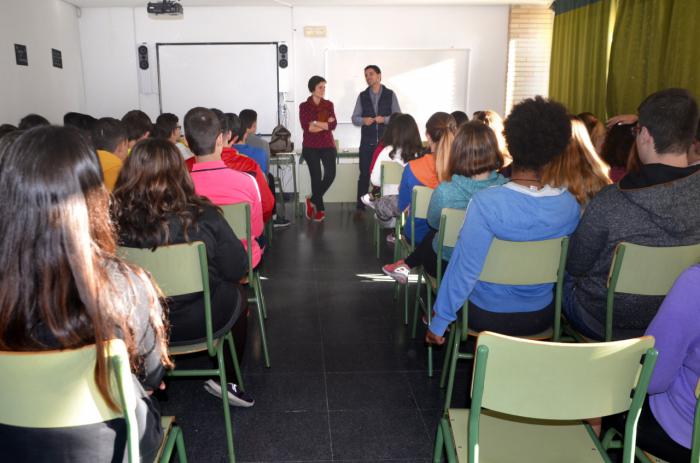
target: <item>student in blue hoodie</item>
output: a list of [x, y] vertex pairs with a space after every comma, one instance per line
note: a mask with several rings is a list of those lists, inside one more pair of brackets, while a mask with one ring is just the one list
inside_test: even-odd
[[536, 241], [570, 235], [575, 229], [579, 219], [580, 209], [576, 200], [568, 191], [541, 184], [540, 176], [541, 168], [564, 151], [571, 137], [571, 125], [564, 105], [538, 97], [524, 101], [515, 106], [505, 124], [505, 136], [513, 162], [511, 181], [502, 186], [486, 189], [475, 194], [470, 202], [464, 224], [440, 287], [434, 308], [435, 313], [426, 336], [426, 342], [442, 345], [445, 341], [443, 335], [448, 325], [455, 320], [464, 303], [468, 301], [469, 327], [476, 331], [490, 330], [511, 335], [530, 335], [547, 329], [553, 322], [553, 284], [520, 286], [485, 283], [478, 280], [493, 238], [512, 241]]
[[[434, 191], [428, 208], [427, 223], [431, 229], [409, 257], [383, 267], [382, 271], [400, 283], [406, 284], [411, 269], [422, 265], [429, 275], [436, 276], [437, 270], [438, 229], [439, 229], [442, 208], [466, 209], [473, 194], [486, 188], [506, 184], [506, 179], [496, 172], [504, 163], [495, 134], [491, 128], [479, 121], [474, 121], [462, 124], [452, 144], [445, 180]], [[443, 269], [445, 269], [452, 253], [452, 247], [443, 247]]]

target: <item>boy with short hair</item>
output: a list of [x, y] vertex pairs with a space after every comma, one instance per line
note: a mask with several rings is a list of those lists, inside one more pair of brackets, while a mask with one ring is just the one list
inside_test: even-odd
[[[257, 266], [262, 256], [262, 250], [257, 240], [263, 233], [264, 228], [261, 196], [255, 179], [246, 174], [227, 167], [221, 156], [224, 145], [223, 135], [218, 117], [212, 110], [200, 106], [189, 110], [184, 119], [184, 126], [188, 145], [196, 157], [196, 162], [192, 168], [191, 175], [197, 194], [207, 197], [215, 204], [220, 206], [243, 202], [250, 204], [251, 212], [251, 234], [253, 238], [252, 242], [253, 266]], [[244, 237], [239, 237], [245, 246], [249, 245]]]
[[[249, 109], [241, 111], [239, 118], [241, 122], [241, 126], [237, 133], [232, 134], [238, 136], [238, 141], [233, 147], [240, 153], [253, 159], [258, 163], [265, 174], [268, 174], [269, 156], [269, 144], [254, 134], [257, 127], [257, 113], [252, 110]], [[261, 141], [267, 144], [267, 151], [262, 147], [256, 146], [255, 144], [259, 145]]]
[[102, 168], [105, 185], [110, 192], [112, 191], [124, 161], [128, 154], [128, 143], [126, 127], [121, 121], [110, 117], [98, 119], [93, 125], [91, 133], [91, 137], [99, 159]]
[[125, 125], [128, 139], [128, 147], [129, 151], [138, 141], [149, 137], [153, 129], [153, 125], [148, 115], [142, 111], [138, 110], [131, 110], [122, 117], [122, 121]]

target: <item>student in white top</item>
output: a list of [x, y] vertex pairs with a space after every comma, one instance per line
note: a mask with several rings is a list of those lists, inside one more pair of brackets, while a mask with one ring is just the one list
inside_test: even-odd
[[[413, 117], [408, 114], [400, 114], [392, 118], [390, 126], [392, 143], [384, 147], [378, 156], [370, 175], [371, 184], [377, 187], [381, 186], [381, 166], [383, 162], [395, 162], [404, 167], [409, 161], [418, 157], [423, 150], [419, 129]], [[401, 212], [398, 208], [398, 200], [399, 184], [385, 184], [383, 188], [381, 197], [373, 201], [369, 194], [364, 195], [361, 199], [364, 204], [375, 209], [375, 213], [384, 226], [391, 226], [392, 219], [399, 216]]]

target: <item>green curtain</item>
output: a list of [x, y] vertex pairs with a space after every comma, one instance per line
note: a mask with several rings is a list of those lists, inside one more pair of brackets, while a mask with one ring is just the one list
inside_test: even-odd
[[607, 79], [610, 36], [615, 19], [617, 0], [560, 0], [554, 4], [555, 12], [550, 70], [549, 96], [554, 99], [563, 103], [574, 114], [586, 111], [591, 112], [603, 120], [606, 116], [606, 85]]
[[680, 87], [688, 89], [700, 98], [700, 0], [619, 0], [619, 4], [611, 49], [607, 87], [607, 106], [609, 114], [635, 113], [638, 106], [645, 97], [654, 92], [668, 87]]

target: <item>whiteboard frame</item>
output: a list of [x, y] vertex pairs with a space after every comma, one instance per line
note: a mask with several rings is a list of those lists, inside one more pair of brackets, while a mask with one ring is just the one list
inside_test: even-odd
[[[157, 68], [158, 78], [158, 90], [159, 112], [161, 115], [163, 111], [161, 85], [160, 46], [172, 46], [215, 45], [274, 45], [277, 52], [275, 56], [276, 82], [276, 86], [277, 90], [276, 95], [277, 106], [276, 110], [277, 118], [277, 125], [280, 125], [280, 110], [279, 73], [278, 50], [281, 42], [156, 42], [156, 49]], [[271, 133], [261, 133], [262, 136], [271, 136]]]
[[[328, 57], [329, 52], [340, 51], [361, 51], [375, 52], [412, 51], [467, 51], [467, 56], [466, 68], [467, 72], [467, 83], [465, 88], [464, 107], [464, 111], [468, 113], [469, 107], [471, 81], [472, 53], [472, 48], [462, 47], [438, 48], [430, 47], [428, 48], [325, 48], [324, 53], [324, 68], [325, 76], [328, 77], [328, 66], [329, 62]], [[344, 121], [338, 120], [337, 124], [352, 124], [352, 121]]]

